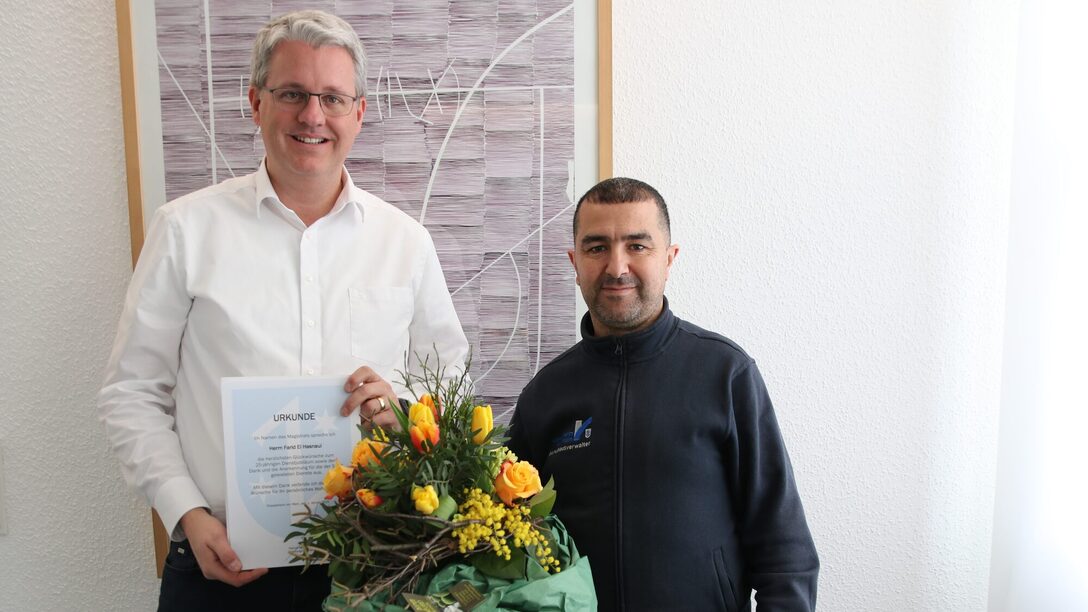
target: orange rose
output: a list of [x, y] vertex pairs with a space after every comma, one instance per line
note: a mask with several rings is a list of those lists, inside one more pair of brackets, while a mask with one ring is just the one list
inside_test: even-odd
[[357, 443], [353, 451], [352, 458], [353, 465], [365, 470], [368, 469], [371, 463], [376, 464], [381, 463], [381, 454], [387, 445], [381, 442], [365, 438]]
[[512, 506], [517, 498], [528, 498], [539, 492], [542, 488], [538, 471], [533, 465], [525, 461], [513, 462], [507, 461], [502, 464], [499, 475], [495, 479], [495, 491], [503, 502], [508, 506]]
[[384, 500], [372, 490], [364, 488], [356, 491], [356, 496], [360, 503], [361, 503], [368, 508], [374, 508], [380, 505]]
[[416, 449], [421, 453], [426, 453], [427, 449], [424, 445], [425, 440], [429, 442], [431, 448], [437, 445], [440, 437], [439, 427], [435, 424], [424, 420], [412, 426], [409, 431], [411, 440]]
[[337, 458], [334, 466], [326, 474], [323, 481], [324, 489], [327, 494], [326, 499], [330, 499], [334, 497], [345, 499], [352, 495], [352, 480], [353, 468], [350, 466], [343, 466]]

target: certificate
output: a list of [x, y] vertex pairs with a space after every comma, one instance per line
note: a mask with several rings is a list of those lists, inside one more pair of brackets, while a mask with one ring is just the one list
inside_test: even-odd
[[294, 545], [283, 540], [290, 531], [294, 513], [304, 510], [304, 505], [316, 506], [324, 500], [323, 477], [337, 459], [349, 461], [354, 444], [360, 439], [356, 416], [341, 417], [339, 410], [347, 395], [343, 388], [345, 377], [329, 378], [250, 377], [221, 379], [227, 495], [226, 506], [228, 540], [246, 569], [291, 565], [289, 550]]

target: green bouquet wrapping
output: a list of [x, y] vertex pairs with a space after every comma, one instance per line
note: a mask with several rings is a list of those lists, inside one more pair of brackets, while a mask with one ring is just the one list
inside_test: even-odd
[[[555, 516], [549, 516], [544, 522], [549, 526], [556, 545], [556, 557], [566, 569], [551, 575], [532, 557], [524, 556], [518, 567], [513, 568], [518, 575], [497, 576], [486, 572], [469, 562], [454, 562], [421, 577], [414, 593], [425, 596], [439, 610], [459, 602], [457, 594], [467, 582], [479, 596], [475, 601], [474, 610], [518, 610], [526, 612], [572, 610], [596, 610], [597, 602], [588, 558], [580, 556], [574, 543], [560, 521]], [[408, 611], [410, 607], [389, 603], [386, 597], [380, 594], [364, 601], [355, 593], [334, 581], [331, 595], [326, 600], [324, 608], [327, 612], [365, 612], [382, 610], [390, 612]]]
[[325, 610], [436, 610], [451, 609], [580, 610], [597, 609], [589, 561], [580, 555], [561, 522], [549, 513], [557, 496], [551, 482], [542, 487], [536, 467], [519, 459], [500, 443], [504, 428], [494, 425], [491, 407], [475, 404], [467, 374], [446, 378], [441, 368], [429, 369], [424, 361], [421, 375], [405, 375], [405, 385], [415, 394], [415, 387], [422, 386], [425, 392], [405, 411], [395, 397], [388, 400], [399, 428], [365, 430], [347, 466], [337, 459], [324, 478], [326, 502], [299, 514], [288, 540], [297, 539], [291, 555], [306, 565], [327, 563], [333, 591], [325, 603]]

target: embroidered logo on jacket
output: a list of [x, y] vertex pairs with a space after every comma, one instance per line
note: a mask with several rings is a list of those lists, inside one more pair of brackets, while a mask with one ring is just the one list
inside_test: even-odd
[[552, 446], [549, 456], [564, 451], [588, 447], [590, 444], [592, 416], [584, 421], [582, 420], [576, 420], [572, 431], [567, 432], [553, 439]]

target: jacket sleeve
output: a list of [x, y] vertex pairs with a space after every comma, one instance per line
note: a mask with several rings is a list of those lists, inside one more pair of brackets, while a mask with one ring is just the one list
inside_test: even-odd
[[815, 610], [819, 564], [817, 552], [808, 527], [789, 458], [765, 384], [755, 364], [750, 362], [731, 378], [729, 395], [735, 420], [739, 470], [737, 483], [741, 489], [737, 495], [741, 545], [750, 584], [755, 591], [759, 612], [808, 612]]
[[523, 401], [526, 401], [525, 396], [526, 394], [524, 390], [516, 404], [515, 409], [510, 421], [508, 432], [508, 438], [505, 444], [507, 448], [521, 459], [531, 461], [531, 452], [524, 425], [524, 414]]

